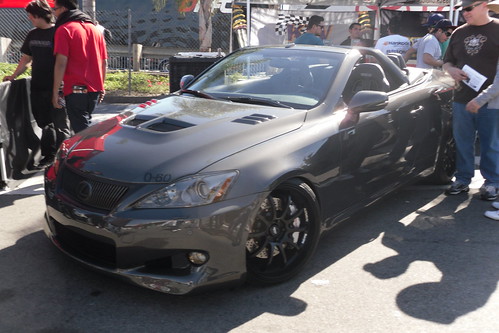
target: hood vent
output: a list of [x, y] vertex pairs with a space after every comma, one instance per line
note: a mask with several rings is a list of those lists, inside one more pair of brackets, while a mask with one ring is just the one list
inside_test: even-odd
[[271, 120], [276, 119], [276, 117], [271, 115], [257, 114], [252, 114], [252, 115], [237, 119], [233, 120], [233, 122], [248, 124], [255, 125]]
[[194, 126], [193, 124], [187, 123], [185, 122], [172, 119], [164, 118], [159, 118], [161, 119], [157, 119], [157, 121], [149, 122], [143, 126], [141, 127], [149, 130], [161, 132], [171, 132]]
[[166, 118], [155, 115], [142, 115], [138, 114], [134, 118], [126, 119], [123, 123], [124, 125], [142, 128], [147, 129], [152, 131], [163, 132], [170, 132], [180, 130], [189, 127], [194, 126], [193, 124], [173, 119]]
[[147, 115], [143, 115], [139, 114], [134, 117], [129, 118], [124, 120], [123, 123], [125, 125], [132, 126], [134, 127], [139, 125], [150, 120], [157, 118], [157, 116]]

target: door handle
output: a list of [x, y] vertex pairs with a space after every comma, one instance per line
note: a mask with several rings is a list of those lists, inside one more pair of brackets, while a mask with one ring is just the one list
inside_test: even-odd
[[418, 106], [418, 107], [410, 111], [410, 114], [413, 115], [414, 115], [422, 111], [425, 108], [422, 106]]

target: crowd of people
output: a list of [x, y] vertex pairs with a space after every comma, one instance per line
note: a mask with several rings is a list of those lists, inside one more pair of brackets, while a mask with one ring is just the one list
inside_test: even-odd
[[32, 112], [37, 124], [42, 130], [40, 146], [42, 157], [38, 165], [40, 169], [53, 163], [57, 149], [63, 141], [72, 135], [90, 126], [91, 115], [96, 105], [104, 96], [104, 85], [107, 63], [107, 52], [103, 33], [89, 16], [78, 9], [78, 0], [55, 0], [53, 9], [46, 0], [33, 0], [25, 7], [28, 17], [34, 28], [28, 33], [21, 48], [22, 56], [14, 72], [10, 75], [3, 77], [4, 81], [13, 80], [27, 70], [30, 65], [32, 69], [31, 75], [30, 94]]
[[[484, 200], [493, 201], [497, 199], [499, 190], [499, 67], [498, 59], [499, 53], [499, 20], [490, 17], [489, 10], [499, 12], [499, 1], [462, 0], [455, 5], [456, 9], [460, 8], [466, 23], [457, 27], [440, 13], [432, 14], [425, 25], [428, 29], [428, 33], [411, 45], [410, 39], [399, 34], [401, 23], [394, 20], [389, 22], [387, 31], [388, 35], [379, 39], [375, 44], [375, 48], [386, 54], [393, 53], [401, 54], [407, 62], [416, 53], [416, 67], [428, 69], [443, 69], [456, 81], [457, 87], [455, 91], [453, 105], [453, 134], [456, 146], [456, 167], [455, 180], [446, 191], [446, 195], [455, 195], [468, 192], [475, 168], [475, 144], [477, 137], [480, 145], [480, 162], [479, 169], [485, 181], [480, 188], [480, 197]], [[315, 15], [310, 18], [306, 33], [296, 39], [295, 43], [322, 45], [322, 40], [318, 37], [324, 26], [324, 18]], [[349, 28], [349, 37], [340, 45], [367, 46], [362, 39], [362, 30], [360, 23], [352, 23]], [[499, 203], [495, 201], [492, 206], [498, 210], [485, 212], [485, 216], [499, 221]], [[484, 77], [484, 83], [479, 87], [474, 87], [469, 83], [472, 76]]]
[[[425, 25], [428, 29], [428, 33], [412, 45], [408, 38], [399, 34], [400, 22], [391, 21], [388, 26], [388, 35], [379, 39], [374, 47], [384, 53], [400, 53], [406, 61], [416, 53], [416, 67], [429, 69], [442, 67], [456, 82], [453, 106], [453, 133], [456, 145], [456, 169], [455, 180], [446, 191], [449, 196], [468, 192], [475, 166], [475, 143], [478, 136], [480, 147], [480, 171], [485, 181], [480, 190], [482, 200], [496, 201], [499, 190], [499, 36], [499, 20], [489, 17], [489, 10], [499, 12], [499, 1], [461, 0], [454, 8], [460, 8], [466, 23], [457, 28], [440, 13], [432, 14]], [[107, 62], [107, 53], [103, 29], [86, 14], [79, 10], [77, 0], [55, 0], [55, 5], [52, 9], [46, 0], [33, 0], [26, 7], [28, 18], [34, 27], [28, 34], [21, 49], [23, 55], [16, 69], [11, 75], [4, 77], [4, 81], [15, 79], [32, 65], [31, 99], [32, 111], [38, 126], [42, 129], [41, 150], [43, 157], [39, 164], [40, 169], [53, 162], [57, 148], [63, 140], [89, 126], [93, 110], [103, 97]], [[314, 14], [309, 20], [306, 32], [295, 40], [296, 44], [324, 45], [323, 40], [319, 37], [324, 28], [324, 18]], [[362, 38], [362, 25], [355, 22], [349, 26], [349, 36], [340, 45], [371, 47], [373, 42]], [[482, 76], [485, 81], [478, 89], [469, 84], [470, 76]], [[485, 216], [499, 221], [499, 202], [493, 202], [496, 211], [486, 211]]]

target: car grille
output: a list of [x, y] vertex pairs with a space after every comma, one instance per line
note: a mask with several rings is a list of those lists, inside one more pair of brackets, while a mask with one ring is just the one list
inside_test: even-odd
[[65, 251], [78, 258], [100, 266], [115, 268], [116, 266], [116, 247], [113, 241], [103, 237], [99, 237], [102, 239], [97, 239], [95, 235], [88, 234], [84, 231], [80, 230], [77, 231], [63, 225], [52, 219], [55, 230], [56, 238], [60, 245]]
[[108, 211], [112, 210], [126, 193], [129, 187], [123, 185], [115, 184], [85, 177], [68, 169], [65, 169], [62, 176], [62, 187], [64, 194], [68, 196], [72, 199], [86, 206]]

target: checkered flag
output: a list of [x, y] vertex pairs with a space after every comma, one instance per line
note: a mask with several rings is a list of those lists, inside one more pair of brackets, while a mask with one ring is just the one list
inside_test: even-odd
[[310, 18], [292, 14], [284, 15], [286, 14], [278, 14], [278, 21], [276, 24], [275, 31], [277, 35], [284, 35], [287, 31], [287, 26], [289, 25], [293, 25], [297, 28], [299, 28], [301, 32], [305, 32], [306, 30], [306, 26], [308, 23], [309, 19]]

